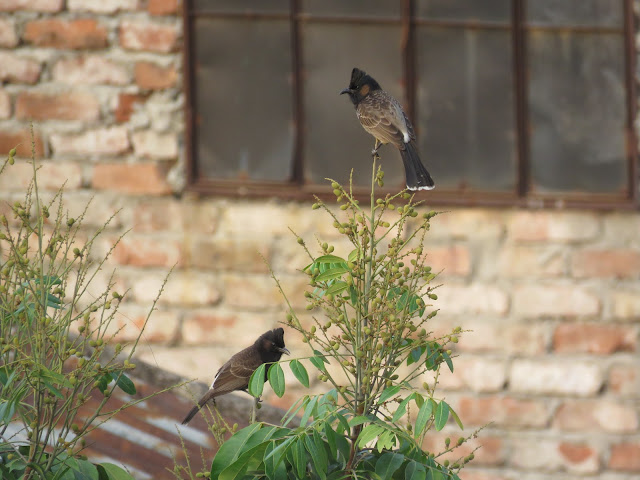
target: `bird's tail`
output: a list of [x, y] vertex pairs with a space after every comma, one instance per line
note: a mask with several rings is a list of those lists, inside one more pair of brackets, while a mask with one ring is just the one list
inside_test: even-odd
[[198, 404], [191, 409], [182, 422], [183, 425], [187, 424], [198, 412], [205, 404], [217, 396], [215, 390], [211, 389], [206, 392], [204, 396], [199, 400]]
[[404, 148], [399, 148], [405, 169], [406, 183], [409, 190], [429, 190], [433, 189], [435, 185], [433, 180], [421, 161], [417, 151], [415, 140], [412, 141], [403, 145]]

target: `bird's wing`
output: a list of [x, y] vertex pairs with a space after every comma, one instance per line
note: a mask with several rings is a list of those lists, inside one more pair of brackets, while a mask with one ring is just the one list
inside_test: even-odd
[[247, 348], [231, 357], [220, 369], [212, 385], [212, 389], [216, 392], [216, 396], [238, 390], [243, 390], [247, 388], [250, 377], [258, 366], [262, 363], [258, 352], [252, 348]]
[[405, 131], [409, 137], [409, 141], [416, 138], [411, 125], [398, 102], [394, 98], [382, 91], [378, 91], [371, 94], [358, 105], [357, 111], [358, 117], [363, 127], [371, 134], [383, 143], [392, 143], [400, 147], [405, 143]]

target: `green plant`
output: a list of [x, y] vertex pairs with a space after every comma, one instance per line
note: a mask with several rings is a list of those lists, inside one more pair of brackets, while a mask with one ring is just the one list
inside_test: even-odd
[[[32, 154], [33, 176], [24, 198], [10, 206], [9, 217], [0, 214], [0, 479], [132, 479], [123, 469], [111, 464], [93, 464], [80, 455], [87, 434], [122, 410], [142, 399], [111, 410], [106, 404], [116, 387], [131, 395], [136, 393], [135, 385], [126, 374], [135, 367], [130, 361], [140, 337], [132, 344], [127, 356], [121, 344], [112, 349], [106, 346], [117, 332], [114, 321], [124, 295], [113, 291], [112, 276], [106, 289], [95, 298], [87, 290], [115, 246], [101, 259], [93, 259], [92, 247], [109, 222], [85, 239], [82, 224], [88, 205], [78, 218], [71, 218], [65, 210], [62, 188], [48, 204], [43, 201], [38, 189], [36, 162]], [[9, 174], [16, 150], [12, 150], [0, 169], [0, 175]], [[82, 415], [81, 410], [92, 396], [101, 399], [91, 413]]]
[[[228, 479], [251, 478], [300, 478], [459, 479], [457, 471], [473, 458], [473, 453], [452, 463], [437, 460], [467, 440], [462, 438], [453, 444], [446, 442], [442, 452], [427, 452], [422, 449], [424, 437], [432, 428], [440, 431], [451, 417], [462, 428], [458, 415], [435, 391], [441, 366], [454, 369], [449, 343], [457, 343], [461, 328], [455, 327], [449, 334], [436, 338], [428, 332], [428, 322], [438, 311], [430, 310], [427, 302], [438, 300], [432, 282], [436, 276], [426, 263], [425, 238], [436, 211], [419, 215], [414, 195], [405, 191], [379, 198], [375, 197], [376, 186], [383, 186], [383, 174], [374, 157], [369, 207], [362, 208], [349, 189], [334, 181], [330, 184], [342, 211], [337, 214], [318, 198], [312, 209], [322, 209], [333, 217], [335, 229], [352, 244], [352, 250], [345, 258], [335, 255], [333, 246], [318, 239], [319, 253], [314, 254], [297, 234], [297, 241], [310, 257], [311, 263], [304, 268], [311, 288], [304, 293], [308, 300], [307, 311], [322, 312], [323, 316], [314, 315], [310, 325], [304, 324], [289, 303], [286, 325], [298, 331], [313, 351], [308, 361], [318, 370], [319, 380], [333, 387], [324, 395], [305, 395], [291, 407], [281, 426], [256, 423], [239, 431], [221, 446], [212, 463], [211, 478]], [[277, 395], [284, 394], [284, 377], [281, 364], [274, 364], [269, 371], [269, 379]], [[290, 360], [291, 371], [304, 386], [309, 387], [308, 372], [299, 360]], [[265, 371], [257, 370], [251, 380], [249, 390], [255, 396], [261, 394]], [[287, 427], [297, 413], [302, 413], [300, 428]], [[424, 372], [433, 372], [433, 383], [421, 382]], [[418, 412], [410, 416], [411, 408]]]

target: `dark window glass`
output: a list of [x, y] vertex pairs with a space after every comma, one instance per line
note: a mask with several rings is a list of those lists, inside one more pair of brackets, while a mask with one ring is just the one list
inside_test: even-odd
[[623, 2], [619, 0], [531, 0], [527, 3], [527, 21], [544, 25], [567, 26], [583, 25], [621, 27], [623, 19]]
[[392, 17], [399, 18], [401, 14], [401, 2], [396, 1], [382, 0], [302, 0], [302, 11], [306, 13], [318, 15], [346, 15], [360, 17]]
[[417, 16], [438, 19], [472, 20], [493, 21], [509, 21], [511, 13], [511, 0], [417, 0]]

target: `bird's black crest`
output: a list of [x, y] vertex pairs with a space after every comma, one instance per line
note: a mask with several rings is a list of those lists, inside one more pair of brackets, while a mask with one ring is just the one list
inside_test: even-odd
[[374, 79], [364, 71], [356, 67], [354, 67], [352, 71], [350, 83], [348, 88], [355, 90], [366, 84], [370, 85], [372, 90], [379, 89], [380, 87], [376, 80]]
[[284, 328], [278, 328], [266, 332], [260, 337], [256, 343], [261, 342], [264, 340], [268, 340], [272, 342], [278, 347], [283, 348], [285, 347], [284, 338]]

